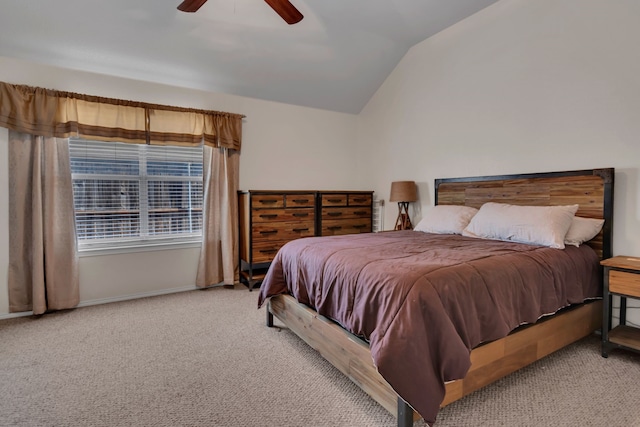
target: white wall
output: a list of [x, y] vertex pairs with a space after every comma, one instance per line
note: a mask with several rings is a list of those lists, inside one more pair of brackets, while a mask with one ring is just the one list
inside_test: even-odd
[[[640, 25], [640, 3], [636, 0], [618, 0], [611, 2], [596, 0], [503, 0], [413, 47], [377, 92], [359, 116], [359, 145], [363, 154], [361, 182], [369, 184], [382, 198], [387, 198], [391, 181], [409, 179], [419, 183], [420, 202], [415, 204], [414, 224], [420, 219], [421, 210], [433, 205], [433, 182], [435, 178], [615, 167], [614, 254], [640, 255], [639, 167], [640, 163]], [[391, 227], [397, 213], [395, 206], [388, 206], [385, 224]], [[632, 315], [640, 324], [640, 312], [636, 309]]]
[[[355, 166], [357, 127], [356, 116], [240, 97], [155, 84], [41, 65], [0, 56], [0, 81], [17, 84], [22, 84], [108, 97], [196, 108], [218, 110], [244, 114], [240, 180], [240, 189], [366, 189], [357, 186], [358, 174]], [[194, 287], [199, 248], [116, 255], [80, 257], [80, 297], [83, 304], [133, 296], [158, 293]], [[0, 316], [8, 314], [7, 282], [8, 250], [8, 178], [6, 173], [0, 173], [0, 279]], [[0, 128], [0, 171], [7, 171], [7, 131]]]

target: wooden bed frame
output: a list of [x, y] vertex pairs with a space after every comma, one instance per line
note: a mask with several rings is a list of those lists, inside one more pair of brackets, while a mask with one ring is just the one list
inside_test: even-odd
[[[511, 175], [439, 179], [435, 181], [435, 204], [452, 204], [479, 207], [485, 202], [492, 201], [515, 204], [541, 206], [579, 204], [578, 216], [606, 219], [602, 231], [588, 243], [603, 259], [611, 256], [612, 245], [613, 192], [614, 168], [588, 170]], [[602, 300], [597, 300], [564, 309], [531, 325], [523, 326], [502, 339], [480, 345], [471, 352], [471, 367], [464, 379], [447, 383], [442, 407], [592, 333], [601, 327], [602, 315]], [[367, 343], [288, 295], [270, 297], [267, 308], [267, 326], [273, 326], [273, 315], [277, 318], [397, 418], [399, 427], [409, 427], [420, 417], [395, 392], [374, 367], [370, 351]]]

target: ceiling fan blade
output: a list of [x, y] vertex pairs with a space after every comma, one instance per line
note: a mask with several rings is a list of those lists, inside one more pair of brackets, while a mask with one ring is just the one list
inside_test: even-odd
[[176, 8], [179, 10], [185, 12], [195, 12], [208, 0], [185, 0]]
[[289, 24], [291, 25], [299, 22], [303, 19], [303, 15], [299, 12], [297, 8], [287, 0], [265, 0], [265, 2]]

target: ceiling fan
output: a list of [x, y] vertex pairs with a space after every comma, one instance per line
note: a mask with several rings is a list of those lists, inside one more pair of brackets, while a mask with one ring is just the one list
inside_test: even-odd
[[[297, 23], [303, 19], [303, 15], [299, 12], [297, 8], [287, 0], [265, 0], [265, 2], [289, 24], [293, 24]], [[208, 0], [185, 0], [178, 6], [178, 10], [185, 12], [195, 12]]]

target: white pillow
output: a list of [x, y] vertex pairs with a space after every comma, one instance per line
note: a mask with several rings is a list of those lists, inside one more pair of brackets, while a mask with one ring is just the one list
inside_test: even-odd
[[602, 228], [604, 223], [604, 219], [583, 218], [583, 217], [574, 216], [572, 223], [565, 237], [565, 244], [576, 246], [578, 246], [583, 243], [592, 239], [599, 233]]
[[456, 205], [437, 205], [427, 210], [425, 215], [413, 230], [418, 231], [441, 234], [461, 234], [464, 229], [468, 224], [471, 219], [478, 211], [478, 209], [471, 207]]
[[521, 206], [489, 202], [484, 204], [470, 222], [462, 234], [467, 236], [532, 244], [547, 246], [552, 248], [565, 249], [564, 240], [579, 205], [557, 206]]

